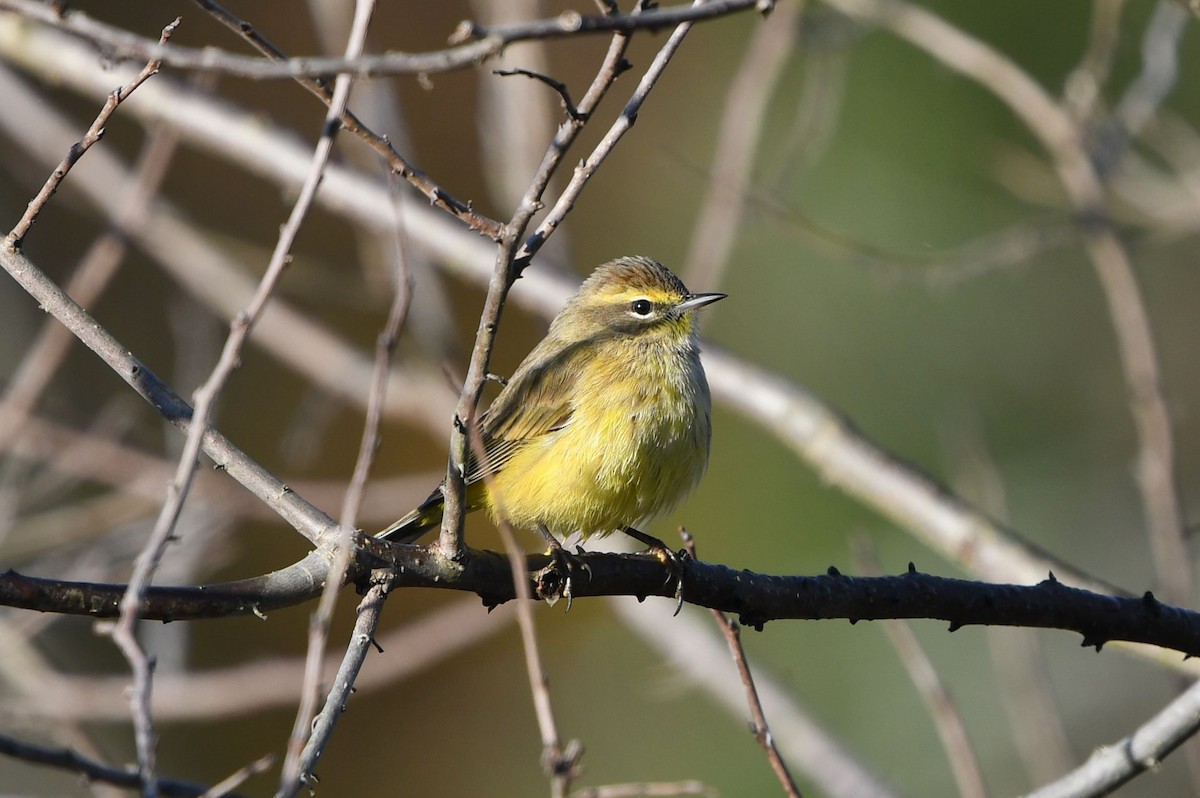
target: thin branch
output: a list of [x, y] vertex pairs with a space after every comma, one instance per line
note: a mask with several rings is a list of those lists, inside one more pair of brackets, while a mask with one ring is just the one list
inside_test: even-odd
[[[58, 769], [76, 773], [90, 781], [115, 785], [123, 788], [145, 790], [148, 786], [138, 771], [114, 767], [83, 756], [71, 749], [47, 747], [17, 740], [0, 734], [0, 753], [25, 762], [44, 765]], [[173, 779], [158, 778], [155, 785], [159, 795], [171, 797], [194, 798], [210, 794], [206, 786]], [[228, 797], [237, 798], [234, 793], [224, 792]]]
[[[56, 193], [62, 181], [74, 165], [89, 149], [103, 137], [108, 121], [119, 105], [147, 80], [158, 72], [161, 64], [159, 60], [151, 59], [128, 85], [113, 90], [104, 106], [80, 141], [75, 144], [55, 169], [34, 199], [30, 201], [23, 216], [5, 238], [4, 247], [20, 250], [25, 237], [50, 198]], [[181, 21], [178, 17], [163, 29], [159, 41], [160, 45], [165, 44]]]
[[[387, 162], [395, 174], [402, 177], [421, 192], [431, 204], [448, 212], [475, 230], [497, 241], [503, 228], [499, 223], [474, 210], [469, 203], [459, 200], [437, 183], [427, 174], [403, 157], [387, 137], [377, 134], [348, 109], [342, 109], [340, 120], [345, 130], [361, 139]], [[248, 43], [274, 63], [286, 61], [285, 53], [263, 36], [249, 23], [238, 18], [212, 0], [193, 0], [227, 28], [245, 39]], [[320, 78], [300, 74], [294, 76], [297, 82], [328, 106], [332, 98], [332, 93], [326, 82]]]
[[[305, 661], [305, 675], [300, 692], [300, 698], [289, 737], [276, 798], [285, 798], [296, 794], [311, 778], [311, 769], [303, 763], [306, 750], [310, 753], [312, 765], [322, 750], [327, 739], [312, 749], [313, 724], [322, 688], [323, 664], [326, 645], [339, 593], [352, 561], [353, 537], [348, 528], [340, 537], [315, 610], [310, 617], [308, 640]], [[361, 658], [356, 665], [351, 665], [352, 654], [357, 648], [357, 634], [351, 643], [342, 667], [351, 667], [349, 682], [344, 685], [347, 695], [353, 687], [353, 678], [361, 665]], [[330, 734], [333, 720], [328, 720]], [[374, 624], [379, 620], [376, 612]], [[375, 630], [371, 625], [371, 636]], [[330, 699], [327, 695], [326, 707]]]
[[1151, 122], [1158, 117], [1162, 105], [1175, 87], [1179, 77], [1179, 52], [1184, 33], [1188, 30], [1190, 19], [1184, 10], [1165, 0], [1159, 0], [1143, 35], [1141, 71], [1122, 96], [1113, 112], [1110, 126], [1095, 155], [1101, 175], [1107, 175], [1119, 164], [1132, 139], [1138, 137]]
[[1083, 124], [1095, 113], [1111, 74], [1118, 47], [1122, 13], [1127, 0], [1092, 0], [1092, 5], [1087, 47], [1079, 63], [1068, 75], [1064, 83], [1062, 103], [1078, 123]]
[[1165, 757], [1200, 730], [1200, 683], [1196, 683], [1133, 733], [1111, 745], [1099, 747], [1084, 765], [1055, 782], [1043, 786], [1029, 793], [1025, 798], [1091, 798], [1110, 794], [1139, 774], [1158, 768]]
[[583, 750], [578, 740], [571, 740], [564, 748], [555, 721], [548, 680], [539, 651], [531, 601], [533, 591], [529, 579], [523, 578], [525, 562], [510, 525], [502, 521], [498, 527], [503, 540], [516, 590], [516, 614], [521, 636], [527, 674], [542, 743], [541, 766], [551, 782], [551, 795], [555, 798], [564, 798], [572, 783], [581, 773], [579, 765]]
[[[757, 742], [765, 751], [768, 761], [786, 794], [792, 798], [800, 798], [800, 791], [775, 745], [740, 637], [740, 627], [719, 610], [711, 610], [712, 614], [726, 641], [745, 691], [751, 715], [751, 728]], [[696, 558], [695, 540], [689, 533], [681, 530], [685, 548], [692, 559]]]
[[[550, 781], [552, 798], [565, 798], [571, 784], [580, 774], [579, 762], [583, 752], [582, 744], [573, 739], [567, 746], [563, 747], [554, 714], [548, 680], [540, 653], [532, 608], [532, 598], [539, 593], [532, 588], [525, 572], [525, 557], [515, 538], [511, 525], [506, 521], [502, 494], [492, 493], [499, 521], [498, 525], [515, 590], [517, 620], [521, 636], [527, 674], [542, 744], [541, 764]], [[486, 449], [477, 424], [473, 424], [469, 430], [472, 449], [491, 488]], [[572, 601], [568, 587], [566, 591], [569, 611]]]
[[[819, 794], [863, 798], [892, 798], [897, 794], [858, 760], [801, 704], [793, 685], [771, 677], [759, 663], [752, 663], [757, 674], [756, 686], [765, 706], [770, 708], [776, 744], [791, 764], [807, 777]], [[645, 644], [665, 657], [676, 672], [701, 689], [741, 723], [745, 716], [746, 698], [724, 644], [711, 630], [711, 620], [689, 610], [674, 616], [675, 602], [659, 602], [662, 608], [656, 613], [652, 603], [613, 599], [608, 604], [625, 626], [635, 632]], [[689, 598], [692, 585], [688, 582]]]
[[[143, 794], [151, 798], [157, 794], [156, 740], [149, 705], [153, 664], [142, 650], [133, 633], [133, 616], [123, 609], [120, 622], [113, 628], [113, 638], [128, 660], [134, 676], [134, 685], [129, 698], [134, 724], [139, 776]], [[2, 249], [16, 254], [37, 217], [76, 162], [102, 137], [109, 119], [121, 102], [159, 70], [159, 63], [151, 59], [129, 86], [114, 90], [82, 140], [72, 147], [38, 194], [29, 204], [24, 215], [3, 242]], [[146, 549], [138, 556], [123, 605], [132, 608], [138, 605], [138, 592], [152, 571], [156, 560], [149, 542]], [[161, 30], [160, 43], [166, 43], [181, 20], [177, 18]], [[160, 536], [165, 541], [169, 529]]]
[[[575, 202], [595, 171], [613, 150], [618, 142], [632, 127], [642, 106], [691, 28], [691, 22], [682, 22], [677, 26], [651, 63], [620, 115], [600, 142], [583, 162], [577, 166], [571, 180], [547, 215], [516, 254], [514, 265], [519, 273], [563, 221], [573, 208]], [[717, 4], [695, 0], [691, 8], [706, 7]], [[654, 13], [646, 10], [643, 14]]]
[[487, 27], [464, 21], [451, 38], [452, 48], [422, 53], [391, 52], [357, 57], [305, 57], [282, 60], [268, 60], [232, 54], [212, 48], [199, 49], [161, 44], [98, 21], [77, 10], [67, 10], [31, 0], [0, 0], [0, 9], [8, 9], [48, 25], [52, 25], [102, 46], [115, 59], [158, 59], [171, 68], [220, 72], [257, 80], [270, 79], [321, 78], [345, 74], [361, 77], [377, 77], [387, 75], [424, 75], [473, 67], [496, 55], [512, 42], [611, 33], [631, 33], [637, 30], [654, 31], [683, 24], [713, 19], [760, 8], [764, 0], [709, 0], [700, 4], [667, 6], [637, 14], [581, 15], [570, 10], [556, 17], [516, 24]]
[[[218, 248], [210, 235], [194, 226], [177, 207], [162, 197], [154, 203], [142, 225], [125, 226], [111, 195], [114, 186], [128, 185], [134, 177], [106, 147], [90, 151], [88, 168], [73, 175], [72, 186], [114, 227], [160, 265], [166, 275], [225, 321], [242, 311], [257, 287], [238, 259]], [[370, 383], [374, 364], [353, 345], [281, 298], [275, 299], [257, 325], [251, 342], [326, 391], [354, 405], [365, 406], [366, 392], [361, 387]], [[0, 102], [10, 113], [0, 114], [0, 126], [23, 147], [40, 157], [56, 139], [69, 140], [65, 119], [0, 65]], [[163, 75], [139, 89], [121, 108], [133, 114], [146, 107], [141, 96], [151, 93], [150, 104], [160, 108], [186, 96], [199, 103], [179, 117], [158, 120], [178, 131], [184, 140], [195, 142], [194, 133], [228, 125], [245, 133], [253, 129], [248, 118], [208, 117], [203, 108], [215, 109], [213, 98], [197, 94], [178, 84], [156, 93], [171, 78]], [[431, 428], [442, 428], [449, 413], [448, 393], [442, 381], [421, 373], [394, 373], [389, 377], [388, 416], [418, 419]], [[312, 146], [278, 130], [264, 131], [263, 146], [241, 164], [252, 171], [270, 163], [288, 173], [287, 192], [298, 191], [311, 164]], [[378, 222], [378, 229], [389, 232], [393, 229], [392, 201], [383, 182], [358, 180], [353, 195], [340, 192], [348, 174], [342, 167], [327, 170], [317, 200], [322, 202], [331, 192], [343, 198], [361, 197], [369, 203], [368, 217]], [[445, 235], [448, 227], [462, 235], [461, 227], [419, 203], [404, 203], [410, 238]], [[71, 55], [72, 39], [58, 39], [56, 59], [60, 65]], [[487, 246], [474, 235], [467, 240]], [[9, 39], [0, 34], [0, 48]], [[0, 15], [0, 30], [8, 18]]]
[[285, 779], [276, 794], [276, 798], [291, 798], [305, 785], [312, 786], [314, 769], [330, 740], [337, 721], [345, 710], [352, 695], [359, 672], [371, 647], [382, 650], [374, 640], [389, 589], [389, 580], [385, 574], [383, 579], [371, 585], [357, 608], [357, 619], [349, 644], [320, 713], [312, 721], [311, 731], [296, 763], [296, 772], [300, 778]]
[[[297, 792], [310, 773], [300, 765], [302, 750], [310, 734], [320, 688], [321, 665], [338, 594], [353, 556], [354, 544], [350, 527], [340, 527], [332, 564], [317, 607], [310, 622], [306, 677], [285, 757], [277, 796], [291, 796]], [[229, 353], [228, 368], [232, 370], [241, 341], [234, 337], [240, 331], [244, 337], [268, 300], [278, 278], [287, 264], [291, 248], [312, 203], [328, 162], [353, 85], [353, 75], [338, 75], [322, 128], [322, 134], [313, 154], [311, 170], [280, 237], [256, 296], [243, 316], [245, 324], [239, 325], [237, 319], [222, 359], [211, 380], [219, 391], [218, 372]], [[364, 49], [369, 24], [375, 9], [375, 0], [356, 0], [353, 22], [345, 49], [347, 58], [357, 57]], [[368, 423], [367, 438], [372, 434]], [[202, 404], [197, 401], [197, 415]]]
[[[52, 378], [74, 339], [68, 331], [53, 319], [47, 319], [9, 379], [0, 402], [0, 451], [5, 449], [15, 433], [22, 432], [41, 393]], [[119, 226], [126, 229], [140, 226], [145, 220], [150, 202], [164, 179], [179, 140], [179, 134], [173, 129], [159, 129], [152, 132], [133, 169], [134, 188], [116, 210], [121, 220]], [[127, 250], [127, 239], [114, 229], [108, 229], [92, 243], [65, 287], [64, 291], [83, 307], [93, 305], [113, 278]]]
[[[336, 108], [344, 108], [349, 92], [349, 78], [340, 82], [313, 159], [313, 164], [307, 180], [279, 237], [277, 245], [257, 290], [244, 311], [235, 317], [218, 362], [209, 378], [195, 393], [195, 404], [175, 477], [168, 489], [167, 498], [153, 530], [137, 560], [127, 591], [121, 602], [121, 615], [111, 635], [129, 661], [135, 677], [135, 686], [132, 696], [139, 755], [139, 766], [147, 783], [147, 796], [153, 795], [155, 742], [150, 712], [151, 666], [137, 640], [134, 629], [145, 588], [150, 582], [174, 530], [192, 482], [211, 413], [226, 382], [240, 361], [241, 348], [264, 309], [289, 259], [290, 250], [313, 199], [338, 128]], [[340, 585], [340, 570], [332, 581]]]
[[492, 74], [503, 77], [516, 76], [524, 76], [542, 83], [552, 89], [559, 95], [564, 111], [573, 121], [586, 121], [586, 117], [584, 117], [574, 104], [570, 96], [569, 90], [565, 83], [538, 72], [524, 68], [494, 69]]
[[[562, 122], [545, 152], [535, 175], [526, 191], [526, 196], [540, 202], [552, 177], [570, 147], [578, 137], [596, 109], [618, 78], [631, 65], [624, 59], [631, 39], [628, 34], [618, 33], [613, 36], [599, 69], [573, 114], [568, 114], [568, 118]], [[549, 234], [538, 231], [532, 237], [543, 243]], [[633, 13], [641, 13], [640, 3]], [[527, 250], [528, 257], [532, 257], [534, 250]]]

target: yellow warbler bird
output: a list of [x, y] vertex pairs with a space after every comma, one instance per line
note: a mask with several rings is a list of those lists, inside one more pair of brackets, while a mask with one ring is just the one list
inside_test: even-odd
[[[700, 359], [695, 311], [726, 296], [719, 293], [694, 294], [667, 268], [647, 257], [624, 257], [599, 266], [554, 320], [547, 335], [525, 359], [480, 420], [484, 462], [471, 458], [466, 470], [466, 501], [469, 509], [487, 508], [494, 521], [502, 517], [512, 524], [562, 538], [579, 531], [585, 537], [625, 530], [644, 542], [650, 540], [631, 526], [668, 510], [698, 483], [706, 468], [711, 440], [711, 396]], [[441, 523], [444, 498], [441, 486], [417, 508], [378, 535], [395, 542], [411, 542]]]

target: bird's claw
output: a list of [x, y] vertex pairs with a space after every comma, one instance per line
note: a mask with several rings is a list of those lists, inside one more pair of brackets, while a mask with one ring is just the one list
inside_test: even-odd
[[[561, 598], [566, 598], [567, 604], [566, 611], [570, 612], [573, 602], [573, 576], [577, 571], [586, 574], [590, 580], [591, 574], [590, 566], [568, 551], [548, 532], [544, 532], [548, 545], [546, 555], [550, 561], [537, 575], [537, 595], [552, 606]], [[580, 547], [576, 547], [578, 554], [582, 555], [587, 553]]]
[[664, 581], [664, 585], [674, 580], [675, 584], [674, 598], [676, 599], [676, 608], [673, 615], [678, 615], [682, 608], [683, 602], [683, 575], [684, 571], [683, 560], [690, 557], [686, 550], [674, 551], [664, 541], [628, 526], [624, 531], [630, 536], [647, 546], [647, 553], [653, 554], [668, 570], [668, 574]]

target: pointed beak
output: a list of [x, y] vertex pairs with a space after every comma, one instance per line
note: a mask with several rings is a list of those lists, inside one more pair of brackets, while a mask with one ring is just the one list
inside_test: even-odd
[[722, 293], [702, 293], [698, 294], [692, 294], [687, 297], [674, 308], [678, 312], [685, 312], [692, 311], [725, 298], [728, 296]]

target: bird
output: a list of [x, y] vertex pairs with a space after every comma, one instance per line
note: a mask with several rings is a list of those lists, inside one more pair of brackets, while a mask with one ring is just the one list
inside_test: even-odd
[[[727, 296], [721, 293], [692, 293], [669, 269], [650, 257], [627, 255], [597, 267], [551, 323], [547, 334], [522, 362], [477, 423], [483, 457], [470, 456], [464, 469], [466, 509], [485, 509], [494, 521], [541, 532], [553, 550], [560, 539], [579, 532], [584, 540], [623, 530], [643, 543], [665, 545], [634, 527], [671, 509], [698, 484], [706, 469], [711, 445], [711, 395], [700, 357], [696, 311]], [[444, 482], [419, 506], [376, 535], [391, 542], [412, 543], [441, 523], [444, 503]]]

